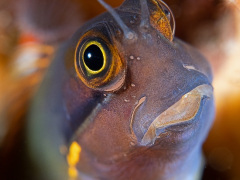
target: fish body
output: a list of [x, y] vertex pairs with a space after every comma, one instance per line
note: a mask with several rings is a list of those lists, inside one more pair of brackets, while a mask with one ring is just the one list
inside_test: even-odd
[[[38, 167], [37, 172], [39, 179], [65, 179], [69, 177], [73, 179], [113, 179], [117, 180], [128, 179], [200, 179], [203, 164], [201, 150], [202, 145], [212, 124], [214, 116], [214, 107], [211, 84], [212, 80], [211, 68], [203, 56], [196, 50], [173, 36], [173, 30], [167, 13], [164, 9], [165, 5], [161, 1], [149, 0], [145, 1], [147, 5], [136, 0], [127, 0], [115, 11], [127, 29], [108, 12], [93, 19], [80, 28], [58, 51], [32, 104], [28, 127], [29, 146], [31, 155]], [[143, 8], [148, 9], [149, 17], [144, 17]]]

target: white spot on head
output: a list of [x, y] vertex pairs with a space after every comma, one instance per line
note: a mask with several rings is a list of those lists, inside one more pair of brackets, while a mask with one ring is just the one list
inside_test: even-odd
[[134, 56], [131, 55], [130, 58], [132, 61], [134, 58]]
[[196, 70], [196, 68], [192, 65], [187, 65], [183, 64], [183, 67], [188, 70]]
[[126, 36], [127, 36], [128, 39], [133, 39], [134, 37], [134, 33], [130, 32], [128, 32]]
[[133, 146], [136, 144], [134, 142], [130, 142], [130, 145]]
[[137, 60], [141, 60], [141, 58], [139, 57], [137, 57]]
[[124, 101], [128, 103], [129, 102], [131, 101], [128, 99], [124, 99]]

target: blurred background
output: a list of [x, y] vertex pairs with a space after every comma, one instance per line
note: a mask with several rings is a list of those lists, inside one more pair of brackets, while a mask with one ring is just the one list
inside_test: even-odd
[[[54, 53], [58, 46], [71, 36], [83, 23], [106, 10], [95, 0], [88, 1], [84, 0], [1, 0], [0, 3], [0, 177], [10, 166], [14, 168], [12, 171], [21, 173], [18, 167], [24, 159], [22, 159], [21, 144], [23, 140], [21, 135], [24, 131], [25, 116], [28, 110], [29, 101], [33, 96], [41, 81]], [[205, 55], [210, 62], [213, 68], [214, 78], [214, 87], [216, 103], [216, 119], [214, 125], [204, 146], [205, 157], [207, 162], [204, 177], [203, 179], [223, 179], [236, 180], [240, 179], [240, 0], [166, 0], [165, 2], [169, 5], [174, 14], [176, 22], [176, 36], [194, 46]], [[119, 6], [124, 0], [104, 0], [114, 7]]]

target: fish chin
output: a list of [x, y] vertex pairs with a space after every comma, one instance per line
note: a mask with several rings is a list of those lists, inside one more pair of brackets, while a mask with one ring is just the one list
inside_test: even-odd
[[204, 84], [195, 88], [191, 91], [184, 95], [183, 95], [181, 99], [158, 116], [150, 125], [148, 129], [144, 135], [140, 143], [141, 146], [149, 146], [153, 145], [158, 138], [160, 134], [164, 132], [166, 128], [173, 126], [181, 125], [185, 123], [188, 123], [196, 117], [201, 108], [201, 102], [205, 97], [209, 98], [213, 96], [213, 90], [212, 86], [205, 84]]

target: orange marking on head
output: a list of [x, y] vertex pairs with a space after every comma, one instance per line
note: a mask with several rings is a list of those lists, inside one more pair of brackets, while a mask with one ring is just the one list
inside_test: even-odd
[[71, 145], [69, 149], [69, 152], [67, 156], [67, 160], [69, 167], [68, 171], [69, 177], [74, 178], [78, 177], [77, 176], [77, 171], [76, 167], [75, 167], [78, 162], [79, 162], [81, 150], [81, 146], [76, 142], [74, 141]]

